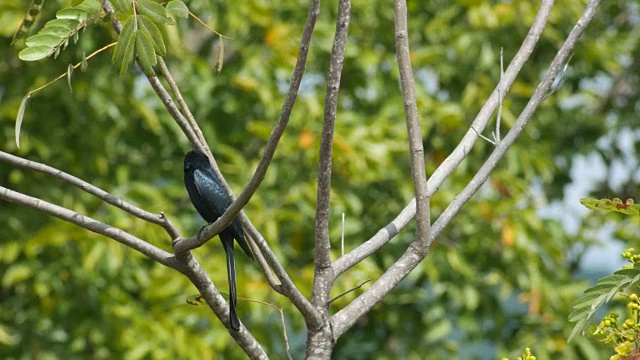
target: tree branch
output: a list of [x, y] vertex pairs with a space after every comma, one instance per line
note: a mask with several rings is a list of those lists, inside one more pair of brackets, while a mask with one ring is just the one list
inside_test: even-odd
[[[480, 132], [484, 129], [491, 116], [495, 111], [499, 104], [500, 97], [504, 98], [524, 65], [529, 58], [545, 27], [553, 5], [554, 0], [543, 0], [533, 23], [521, 46], [504, 73], [502, 81], [498, 84], [473, 121], [472, 127]], [[414, 197], [394, 220], [370, 239], [334, 263], [334, 271], [336, 277], [361, 261], [379, 249], [397, 234], [416, 215], [416, 205]], [[478, 137], [476, 132], [470, 129], [454, 150], [433, 173], [428, 180], [427, 185], [428, 190], [427, 195], [432, 196], [447, 178], [457, 167], [469, 153]], [[429, 237], [433, 237], [433, 232]]]
[[72, 223], [88, 230], [105, 236], [115, 240], [129, 247], [170, 268], [176, 268], [177, 266], [175, 257], [171, 254], [152, 245], [147, 242], [132, 235], [122, 230], [96, 220], [92, 218], [37, 198], [22, 194], [0, 186], [0, 198], [12, 203], [28, 207], [33, 209]]
[[334, 278], [331, 266], [329, 228], [332, 162], [332, 151], [339, 91], [349, 25], [351, 4], [349, 0], [339, 0], [337, 22], [330, 62], [328, 76], [324, 112], [324, 118], [319, 152], [318, 181], [316, 211], [314, 273], [312, 303], [315, 307], [325, 312], [328, 307], [328, 302]]
[[424, 257], [428, 252], [427, 242], [430, 230], [430, 197], [428, 193], [422, 137], [420, 123], [416, 101], [414, 80], [412, 71], [409, 47], [407, 20], [407, 11], [406, 0], [394, 0], [394, 7], [396, 47], [397, 58], [402, 88], [410, 151], [411, 171], [416, 202], [416, 222], [417, 226], [414, 243], [419, 256]]

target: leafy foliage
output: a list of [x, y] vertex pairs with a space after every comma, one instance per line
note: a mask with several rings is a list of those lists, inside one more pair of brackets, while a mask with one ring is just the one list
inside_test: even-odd
[[583, 295], [576, 299], [573, 305], [574, 310], [569, 316], [569, 320], [577, 323], [570, 334], [568, 342], [578, 333], [584, 331], [588, 321], [597, 311], [600, 307], [612, 300], [622, 289], [632, 286], [640, 282], [640, 269], [631, 268], [617, 271], [612, 275], [603, 278], [598, 281], [596, 285], [584, 291]]
[[79, 36], [79, 32], [89, 24], [97, 19], [101, 11], [100, 0], [86, 0], [78, 5], [59, 10], [56, 14], [56, 19], [48, 21], [40, 31], [35, 35], [26, 39], [26, 48], [21, 51], [18, 56], [21, 60], [28, 61], [35, 61], [43, 59], [52, 55], [56, 58], [62, 49], [67, 47], [71, 38], [76, 43]]

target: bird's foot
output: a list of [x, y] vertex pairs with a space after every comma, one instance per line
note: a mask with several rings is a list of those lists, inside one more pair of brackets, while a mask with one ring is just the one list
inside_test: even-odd
[[202, 234], [207, 226], [206, 224], [205, 226], [201, 227], [199, 231], [198, 232], [197, 236], [197, 240], [199, 243], [202, 236]]

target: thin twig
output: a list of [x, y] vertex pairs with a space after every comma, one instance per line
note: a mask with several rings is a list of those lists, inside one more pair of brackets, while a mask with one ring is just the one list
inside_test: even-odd
[[345, 220], [345, 213], [342, 213], [342, 217], [341, 234], [341, 256], [344, 256], [344, 247], [345, 249], [344, 240]]
[[183, 114], [191, 126], [200, 141], [201, 146], [206, 149], [205, 153], [211, 158], [213, 158], [205, 138], [194, 117], [184, 99], [179, 88], [172, 75], [168, 69], [164, 60], [161, 56], [157, 56], [158, 65], [161, 73], [169, 85]]
[[478, 132], [472, 125], [471, 128], [479, 137], [488, 142], [492, 144], [492, 145], [496, 145], [495, 138], [495, 132], [494, 135], [494, 140], [492, 140]]
[[340, 294], [336, 296], [328, 301], [329, 304], [333, 302], [343, 296], [360, 288], [364, 285], [372, 280], [371, 276], [370, 278], [369, 278], [355, 287]]
[[283, 334], [285, 343], [285, 348], [287, 355], [288, 360], [292, 360], [292, 357], [290, 353], [290, 347], [287, 332], [284, 315], [283, 309], [274, 305], [270, 303], [265, 302], [252, 299], [240, 298], [237, 299], [256, 303], [271, 307], [279, 311], [280, 315], [281, 322], [283, 330]]
[[170, 253], [156, 247], [143, 240], [136, 237], [122, 230], [96, 220], [92, 218], [37, 198], [26, 195], [0, 186], [0, 199], [36, 210], [74, 224], [88, 230], [105, 236], [115, 240], [125, 245], [170, 268], [177, 268], [175, 257]]
[[[83, 62], [90, 59], [96, 55], [118, 44], [114, 42], [103, 47], [95, 51], [89, 55], [84, 58], [83, 60], [72, 66], [73, 70], [74, 70], [81, 66]], [[35, 93], [43, 89], [68, 75], [68, 71], [65, 72], [49, 82], [35, 89], [28, 92], [29, 97]]]
[[192, 17], [203, 26], [216, 35], [217, 35], [220, 37], [226, 38], [229, 39], [233, 39], [233, 38], [226, 36], [216, 31], [209, 26], [197, 16], [191, 12], [189, 10], [189, 15]]

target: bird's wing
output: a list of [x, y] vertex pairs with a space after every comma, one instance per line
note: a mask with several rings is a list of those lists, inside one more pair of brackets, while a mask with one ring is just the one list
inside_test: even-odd
[[200, 169], [196, 169], [194, 172], [194, 182], [198, 192], [208, 208], [216, 217], [220, 217], [229, 205], [229, 200], [228, 195], [215, 177], [212, 171], [209, 171]]

